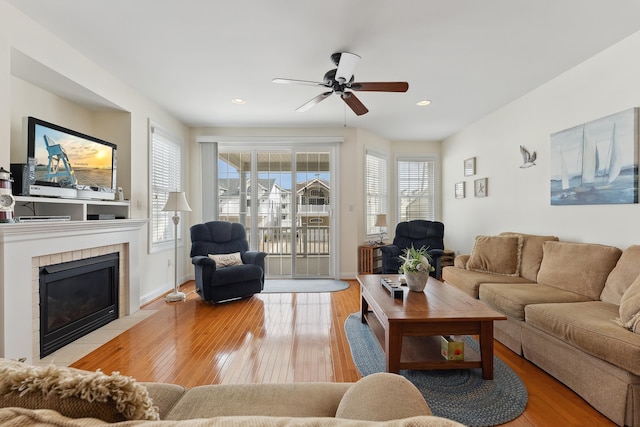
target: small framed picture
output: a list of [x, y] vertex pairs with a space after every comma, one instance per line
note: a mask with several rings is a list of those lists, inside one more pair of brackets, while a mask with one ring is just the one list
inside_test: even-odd
[[465, 198], [465, 182], [458, 182], [456, 183], [455, 184], [455, 197], [456, 199], [460, 199]]
[[474, 157], [467, 159], [464, 162], [464, 176], [471, 176], [475, 175], [476, 171], [475, 172], [476, 166], [476, 159], [477, 158]]
[[488, 193], [487, 189], [488, 179], [486, 178], [479, 178], [481, 179], [476, 179], [474, 182], [474, 196], [477, 197], [487, 197]]

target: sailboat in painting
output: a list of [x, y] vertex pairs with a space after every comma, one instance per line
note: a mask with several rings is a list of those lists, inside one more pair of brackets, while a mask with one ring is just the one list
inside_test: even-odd
[[616, 125], [614, 121], [612, 132], [611, 139], [609, 147], [609, 151], [608, 162], [606, 162], [607, 167], [603, 171], [602, 176], [607, 178], [607, 186], [610, 186], [619, 176], [621, 172], [622, 168], [622, 160], [620, 154], [620, 149], [618, 146], [619, 143], [616, 137]]

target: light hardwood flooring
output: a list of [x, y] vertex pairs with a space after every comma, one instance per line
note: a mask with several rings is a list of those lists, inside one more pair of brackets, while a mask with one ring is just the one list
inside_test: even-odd
[[[183, 285], [182, 290], [188, 293], [187, 302], [167, 303], [161, 298], [142, 308], [158, 311], [71, 365], [77, 368], [92, 370], [100, 369], [107, 373], [117, 371], [141, 381], [171, 382], [189, 387], [206, 384], [301, 382], [316, 381], [343, 382], [357, 381], [360, 376], [353, 362], [344, 330], [344, 322], [349, 314], [359, 311], [360, 298], [358, 284], [354, 279], [347, 290], [329, 293], [259, 294], [247, 299], [221, 304], [205, 303], [194, 291], [193, 281]], [[615, 426], [569, 389], [533, 365], [496, 342], [495, 354], [518, 374], [527, 386], [529, 398], [524, 414], [504, 426]]]

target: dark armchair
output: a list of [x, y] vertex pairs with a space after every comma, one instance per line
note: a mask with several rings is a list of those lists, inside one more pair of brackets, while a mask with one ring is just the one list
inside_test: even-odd
[[[195, 268], [196, 291], [203, 300], [216, 302], [247, 297], [262, 291], [264, 283], [264, 261], [267, 254], [264, 252], [250, 251], [245, 229], [242, 224], [223, 221], [213, 221], [192, 226], [190, 230], [192, 245], [190, 255]], [[242, 263], [237, 265], [221, 266], [208, 255], [230, 254], [228, 258], [233, 259], [235, 254], [239, 254]]]
[[432, 259], [432, 264], [435, 270], [430, 274], [440, 280], [442, 267], [441, 264], [441, 258], [444, 252], [444, 224], [436, 221], [418, 220], [397, 223], [394, 239], [392, 245], [381, 246], [382, 256], [382, 274], [397, 274], [402, 261], [399, 256], [403, 254], [404, 249], [409, 248], [413, 245], [416, 250], [424, 246], [428, 248], [428, 252]]

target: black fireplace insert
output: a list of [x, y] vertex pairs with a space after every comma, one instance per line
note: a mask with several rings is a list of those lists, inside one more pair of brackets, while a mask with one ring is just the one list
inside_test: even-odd
[[83, 336], [118, 318], [118, 301], [119, 261], [118, 252], [100, 256], [41, 267], [39, 276], [40, 290], [40, 358], [44, 357]]

